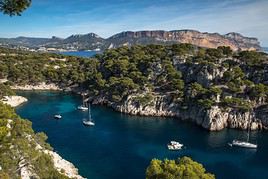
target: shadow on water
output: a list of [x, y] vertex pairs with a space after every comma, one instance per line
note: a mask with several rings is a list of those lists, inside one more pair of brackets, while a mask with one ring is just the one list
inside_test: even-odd
[[[250, 150], [230, 147], [226, 144], [236, 138], [242, 139], [246, 137], [246, 132], [237, 130], [226, 129], [220, 132], [209, 132], [191, 123], [171, 118], [147, 117], [131, 116], [115, 112], [111, 109], [101, 106], [92, 106], [92, 116], [96, 123], [95, 127], [86, 127], [82, 125], [82, 119], [88, 115], [85, 112], [77, 111], [76, 108], [81, 102], [81, 98], [76, 95], [66, 93], [52, 92], [44, 92], [40, 93], [32, 92], [19, 92], [19, 94], [28, 98], [29, 100], [26, 104], [19, 107], [16, 110], [19, 115], [32, 121], [34, 130], [39, 131], [43, 131], [49, 136], [48, 141], [56, 151], [66, 159], [75, 164], [81, 174], [88, 178], [131, 178], [145, 178], [145, 171], [152, 158], [166, 159], [164, 158], [175, 159], [182, 156], [189, 156], [201, 163], [211, 172], [215, 174], [218, 178], [268, 178], [266, 171], [268, 164], [268, 136], [267, 132], [251, 132], [251, 141], [258, 141], [259, 146], [258, 150]], [[187, 148], [176, 152], [167, 150], [166, 145], [171, 140], [176, 140], [184, 144]], [[54, 120], [53, 115], [58, 113], [63, 116], [63, 120]]]

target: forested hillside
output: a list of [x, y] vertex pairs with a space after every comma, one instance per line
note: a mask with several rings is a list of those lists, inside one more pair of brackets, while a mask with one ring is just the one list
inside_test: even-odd
[[[233, 52], [229, 47], [220, 47], [216, 49], [209, 49], [201, 48], [188, 44], [177, 44], [168, 46], [156, 45], [123, 47], [106, 51], [102, 54], [90, 59], [86, 59], [75, 57], [68, 57], [60, 55], [10, 51], [6, 49], [1, 49], [0, 64], [0, 78], [7, 79], [9, 85], [18, 84], [22, 85], [29, 84], [37, 84], [41, 82], [56, 83], [63, 88], [74, 87], [89, 91], [89, 98], [95, 103], [108, 105], [119, 111], [132, 114], [149, 115], [175, 116], [185, 119], [190, 119], [211, 130], [219, 130], [225, 127], [240, 128], [244, 129], [249, 126], [253, 129], [262, 129], [268, 126], [266, 109], [268, 90], [268, 71], [267, 57], [265, 53], [251, 51]], [[222, 118], [226, 112], [233, 114], [229, 117]], [[234, 120], [230, 117], [239, 116], [245, 116]], [[197, 122], [197, 118], [202, 119]]]

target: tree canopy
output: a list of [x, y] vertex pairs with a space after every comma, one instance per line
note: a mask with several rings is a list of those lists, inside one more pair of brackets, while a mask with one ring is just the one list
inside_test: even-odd
[[0, 11], [10, 16], [16, 16], [14, 15], [20, 16], [22, 12], [26, 10], [31, 4], [31, 0], [0, 0]]
[[191, 158], [187, 157], [183, 157], [183, 158], [176, 160], [169, 160], [165, 159], [164, 161], [153, 159], [150, 164], [146, 171], [146, 179], [197, 179], [213, 179], [216, 177], [212, 174], [208, 173], [207, 174], [205, 169], [202, 165], [197, 162], [193, 161]]

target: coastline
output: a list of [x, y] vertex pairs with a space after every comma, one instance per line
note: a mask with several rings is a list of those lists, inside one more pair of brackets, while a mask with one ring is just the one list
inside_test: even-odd
[[[122, 113], [139, 116], [151, 116], [174, 117], [184, 121], [188, 120], [202, 127], [207, 130], [212, 131], [220, 131], [225, 128], [229, 128], [246, 130], [249, 125], [251, 130], [267, 130], [268, 128], [265, 122], [262, 122], [266, 115], [260, 116], [256, 111], [250, 112], [245, 112], [230, 108], [226, 109], [223, 109], [218, 106], [212, 106], [211, 109], [206, 109], [196, 105], [191, 106], [190, 108], [184, 109], [179, 105], [174, 103], [170, 103], [170, 97], [167, 95], [155, 95], [149, 104], [138, 104], [134, 97], [143, 96], [146, 94], [133, 94], [128, 97], [125, 102], [119, 103], [112, 102], [108, 100], [105, 96], [99, 96], [89, 97], [87, 100], [91, 101], [93, 105], [104, 105], [111, 108], [116, 111]], [[82, 89], [69, 87], [65, 88], [61, 88], [57, 85], [53, 83], [47, 84], [43, 82], [38, 85], [12, 86], [12, 89], [28, 91], [43, 91], [47, 90], [54, 91], [69, 91], [78, 94], [84, 93]], [[256, 116], [259, 116], [257, 119]]]
[[53, 151], [48, 150], [44, 150], [44, 154], [45, 153], [51, 156], [53, 160], [54, 166], [59, 172], [70, 178], [79, 179], [86, 179], [80, 175], [79, 176], [78, 169], [72, 163], [64, 159], [57, 153]]
[[59, 87], [59, 86], [54, 83], [50, 83], [48, 84], [44, 82], [41, 83], [37, 84], [39, 85], [23, 85], [25, 86], [17, 85], [11, 86], [11, 89], [17, 90], [32, 91], [36, 90], [40, 91], [47, 90], [60, 91], [64, 90], [63, 89]]
[[[63, 174], [69, 178], [78, 179], [86, 179], [80, 175], [79, 176], [78, 169], [72, 163], [68, 161], [63, 158], [57, 153], [53, 151], [49, 150], [43, 150], [43, 149], [39, 144], [37, 148], [38, 149], [45, 153], [46, 154], [50, 155], [53, 161], [55, 169], [59, 170], [57, 171]], [[18, 90], [25, 90], [29, 91], [40, 90], [40, 91], [45, 90], [51, 90], [60, 91], [62, 90], [55, 85], [51, 84], [49, 85], [36, 86], [30, 85], [26, 85], [26, 87], [16, 86], [17, 91]], [[11, 106], [12, 107], [16, 107], [28, 101], [28, 99], [24, 97], [20, 96], [5, 96], [4, 99], [3, 103]], [[23, 161], [19, 164], [21, 169], [20, 168], [21, 178], [24, 179], [28, 179], [35, 175], [34, 172], [32, 172], [30, 167], [26, 166], [24, 166], [24, 160], [21, 160]]]
[[16, 107], [28, 101], [28, 99], [24, 97], [20, 96], [6, 96], [5, 95], [4, 100], [2, 100], [3, 103], [11, 106], [12, 107]]

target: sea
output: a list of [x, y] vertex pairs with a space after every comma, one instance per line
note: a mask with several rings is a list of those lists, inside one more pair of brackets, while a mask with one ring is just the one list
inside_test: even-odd
[[[23, 118], [29, 119], [32, 123], [33, 129], [38, 132], [45, 132], [48, 137], [48, 141], [51, 145], [62, 157], [71, 162], [79, 169], [79, 173], [86, 178], [97, 179], [117, 179], [121, 178], [136, 179], [140, 179], [145, 178], [145, 171], [152, 158], [163, 159], [176, 159], [183, 156], [188, 156], [204, 165], [208, 172], [215, 174], [217, 178], [222, 179], [239, 178], [243, 179], [268, 178], [268, 132], [264, 131], [250, 132], [250, 141], [258, 144], [258, 149], [250, 149], [230, 147], [228, 143], [235, 139], [246, 139], [247, 135], [246, 131], [230, 129], [225, 129], [219, 132], [210, 132], [192, 123], [173, 118], [131, 116], [114, 111], [110, 108], [96, 105], [92, 106], [92, 116], [96, 125], [93, 127], [87, 127], [82, 124], [82, 120], [87, 117], [87, 112], [77, 111], [76, 107], [81, 104], [82, 100], [80, 96], [71, 93], [57, 92], [18, 92], [19, 95], [28, 98], [28, 102], [16, 108], [16, 112]], [[185, 148], [179, 151], [169, 151], [167, 148], [167, 143], [172, 140], [176, 140], [185, 145]], [[56, 120], [52, 117], [56, 114], [62, 114], [62, 119]]]
[[267, 53], [268, 55], [268, 47], [263, 47], [263, 51]]
[[66, 51], [64, 52], [58, 52], [56, 53], [70, 56], [75, 56], [87, 58], [92, 57], [97, 54], [102, 53], [99, 51]]

